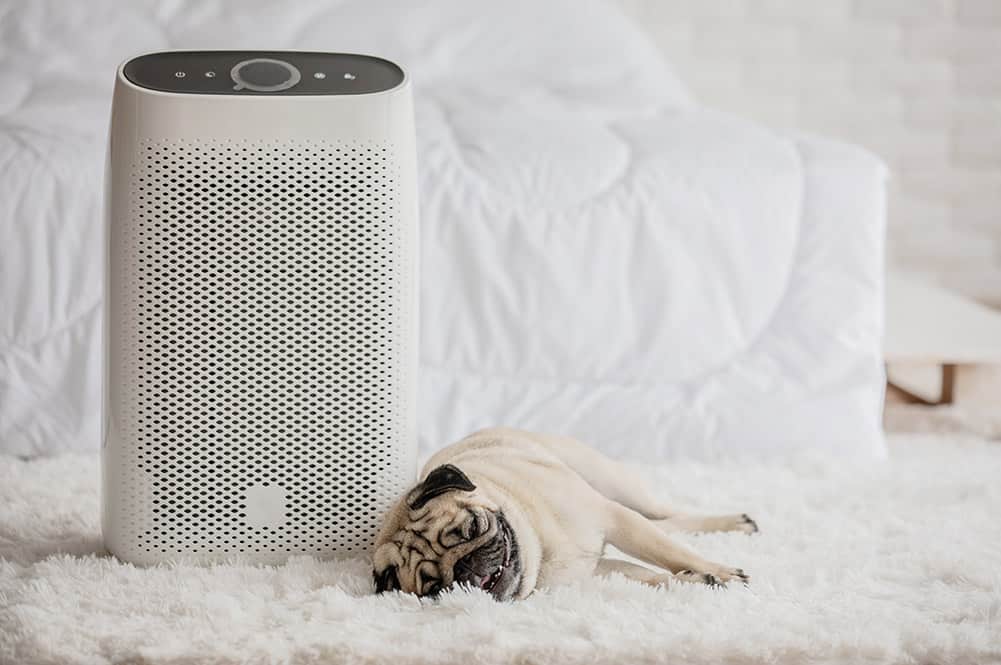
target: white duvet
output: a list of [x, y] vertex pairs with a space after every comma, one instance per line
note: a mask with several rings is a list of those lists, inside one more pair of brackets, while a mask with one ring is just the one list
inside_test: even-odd
[[597, 2], [404, 2], [123, 2], [112, 0], [73, 3], [14, 0], [0, 19], [0, 291], [0, 450], [24, 455], [98, 447], [103, 154], [111, 87], [117, 62], [139, 52], [173, 48], [287, 48], [377, 53], [404, 63], [415, 81], [422, 208], [420, 435], [424, 451], [439, 447], [480, 426], [503, 424], [574, 434], [615, 455], [653, 460], [671, 456], [762, 455], [821, 449], [852, 455], [881, 455], [881, 366], [884, 169], [879, 161], [855, 147], [805, 137], [781, 135], [695, 104], [650, 43], [613, 8]]

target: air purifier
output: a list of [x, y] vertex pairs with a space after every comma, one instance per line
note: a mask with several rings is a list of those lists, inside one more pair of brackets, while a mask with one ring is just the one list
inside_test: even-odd
[[121, 559], [141, 564], [181, 560], [207, 562], [237, 558], [262, 563], [280, 562], [291, 555], [365, 554], [385, 511], [414, 478], [416, 466], [417, 209], [415, 143], [410, 85], [402, 68], [385, 59], [348, 53], [204, 51], [152, 53], [125, 62], [118, 71], [112, 106], [106, 196], [105, 373], [103, 427], [103, 530], [106, 547]]

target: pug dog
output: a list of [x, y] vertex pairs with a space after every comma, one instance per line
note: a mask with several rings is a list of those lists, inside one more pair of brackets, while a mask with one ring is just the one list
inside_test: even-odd
[[[661, 501], [632, 469], [573, 439], [506, 428], [482, 430], [436, 453], [422, 470], [421, 481], [401, 498], [386, 516], [373, 548], [373, 574], [377, 593], [396, 590], [420, 596], [435, 596], [457, 584], [481, 589], [498, 600], [524, 599], [535, 590], [617, 573], [646, 584], [665, 587], [680, 582], [723, 586], [734, 580], [746, 584], [750, 578], [742, 569], [706, 560], [691, 549], [672, 540], [669, 534], [679, 531], [756, 533], [758, 525], [746, 514], [698, 516], [679, 511]], [[651, 567], [604, 556], [608, 544]]]

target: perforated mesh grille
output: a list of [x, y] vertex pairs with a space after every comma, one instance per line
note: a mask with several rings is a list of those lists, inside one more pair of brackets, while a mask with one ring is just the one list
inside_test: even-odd
[[408, 236], [400, 224], [399, 168], [391, 145], [341, 142], [271, 143], [175, 140], [142, 142], [132, 176], [132, 220], [120, 230], [133, 254], [117, 276], [128, 284], [122, 309], [128, 334], [118, 338], [123, 400], [123, 440], [135, 443], [130, 455], [121, 456], [121, 476], [133, 479], [125, 494], [138, 502], [129, 515], [136, 520], [135, 554], [150, 556], [193, 555], [212, 557], [246, 554], [273, 561], [293, 553], [362, 552], [370, 546], [384, 511], [413, 477], [407, 429], [411, 325]]

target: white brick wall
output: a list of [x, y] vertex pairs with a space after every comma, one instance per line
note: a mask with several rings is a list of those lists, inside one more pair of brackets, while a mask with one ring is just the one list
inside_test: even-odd
[[988, 303], [1001, 306], [1001, 0], [619, 0], [621, 5], [651, 32], [685, 81], [704, 103], [742, 113], [776, 127], [798, 127], [859, 142], [885, 158], [895, 174], [891, 185], [889, 247], [891, 263], [919, 271]]

